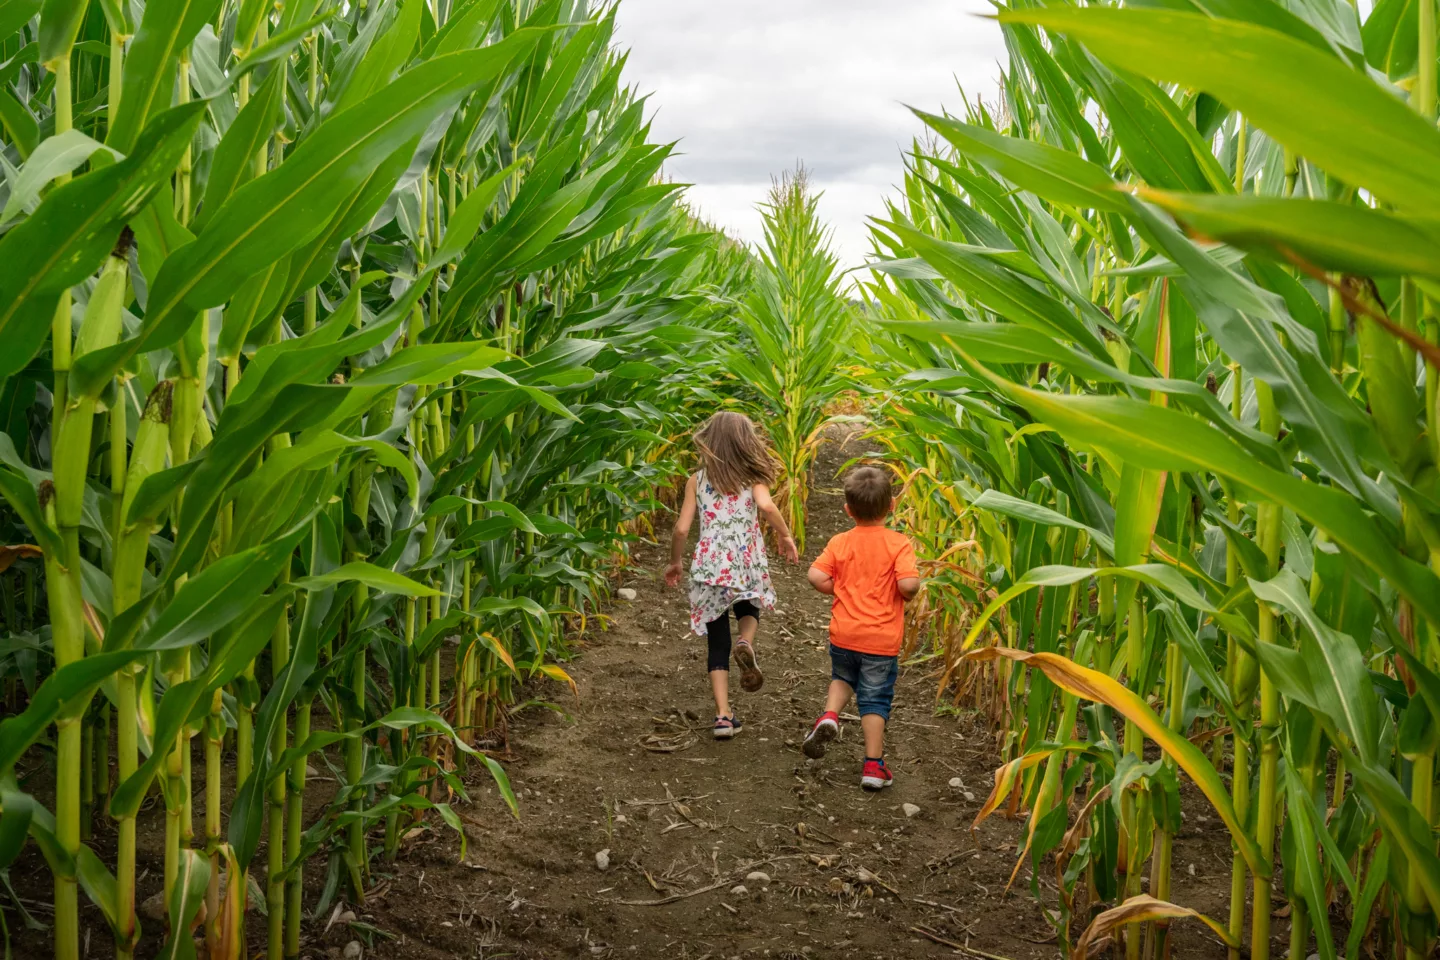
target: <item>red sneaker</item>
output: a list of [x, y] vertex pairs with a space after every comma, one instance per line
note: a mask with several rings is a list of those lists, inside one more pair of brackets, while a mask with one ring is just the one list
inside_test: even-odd
[[837, 737], [839, 732], [838, 715], [834, 712], [827, 711], [818, 718], [804, 742], [802, 748], [803, 753], [809, 758], [818, 759], [824, 756], [827, 743]]
[[864, 788], [874, 790], [882, 789], [893, 785], [893, 776], [890, 770], [883, 760], [866, 759], [863, 764], [861, 783]]

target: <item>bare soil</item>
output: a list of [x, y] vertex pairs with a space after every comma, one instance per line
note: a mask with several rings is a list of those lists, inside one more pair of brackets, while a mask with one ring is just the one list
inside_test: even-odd
[[[757, 647], [767, 680], [761, 692], [733, 694], [745, 730], [731, 742], [714, 742], [703, 638], [690, 635], [685, 592], [663, 587], [661, 549], [641, 546], [619, 584], [637, 591], [636, 601], [618, 600], [566, 668], [578, 683], [578, 697], [550, 680], [538, 691], [560, 710], [530, 708], [511, 721], [508, 773], [520, 801], [520, 817], [511, 817], [483, 772], [471, 775], [470, 803], [455, 803], [467, 822], [465, 856], [457, 836], [437, 822], [408, 841], [396, 863], [374, 863], [376, 887], [351, 924], [331, 922], [334, 910], [305, 922], [302, 955], [327, 960], [360, 953], [373, 958], [711, 958], [1052, 958], [1061, 953], [1043, 910], [1056, 906], [1052, 864], [1038, 878], [1043, 900], [1032, 899], [1028, 864], [1006, 893], [1026, 824], [996, 815], [972, 833], [971, 824], [990, 787], [999, 756], [995, 738], [975, 717], [935, 710], [935, 678], [924, 663], [902, 667], [888, 738], [895, 786], [875, 794], [860, 789], [860, 728], [852, 716], [822, 761], [807, 761], [798, 747], [821, 705], [828, 680], [827, 601], [804, 581], [807, 563], [846, 523], [834, 473], [860, 447], [831, 445], [816, 468], [806, 557], [798, 568], [772, 561], [780, 608], [762, 618]], [[1230, 846], [1223, 827], [1187, 783], [1185, 827], [1175, 845], [1172, 899], [1224, 920], [1228, 898]], [[1224, 957], [1224, 948], [1201, 924], [1181, 921], [1172, 929], [1174, 957]], [[153, 829], [142, 829], [142, 898], [159, 887], [162, 811], [152, 811]], [[11, 873], [27, 902], [48, 900], [48, 873], [32, 850]], [[89, 956], [109, 956], [108, 935], [96, 910], [86, 905], [81, 916], [90, 929]], [[21, 932], [15, 943], [19, 957], [48, 955], [47, 935]], [[319, 897], [323, 862], [307, 870], [307, 910]], [[252, 914], [249, 929], [252, 956], [264, 948], [264, 919]], [[1284, 920], [1275, 924], [1277, 945], [1286, 933]]]

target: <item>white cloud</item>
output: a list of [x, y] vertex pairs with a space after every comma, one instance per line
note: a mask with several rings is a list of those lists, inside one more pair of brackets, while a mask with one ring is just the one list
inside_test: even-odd
[[934, 110], [946, 103], [958, 109], [960, 89], [992, 99], [1004, 50], [997, 25], [976, 15], [994, 9], [979, 0], [621, 0], [616, 41], [631, 50], [625, 76], [641, 93], [650, 93], [655, 140], [679, 140], [678, 154], [666, 168], [672, 178], [694, 184], [689, 199], [700, 213], [746, 242], [762, 240], [761, 221], [754, 205], [764, 199], [771, 177], [803, 161], [824, 193], [820, 209], [834, 230], [836, 252], [845, 268], [861, 264], [870, 248], [865, 217], [884, 212], [884, 198], [902, 178], [901, 152], [922, 128], [905, 105]]

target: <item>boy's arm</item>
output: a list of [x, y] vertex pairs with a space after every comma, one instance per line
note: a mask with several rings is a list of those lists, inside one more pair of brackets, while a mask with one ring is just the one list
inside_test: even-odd
[[906, 602], [912, 600], [919, 592], [922, 586], [913, 545], [907, 538], [902, 548], [897, 555], [895, 563], [896, 583], [897, 590]]
[[809, 568], [808, 575], [809, 583], [820, 593], [833, 596], [835, 589], [833, 577], [818, 567], [813, 565]]
[[808, 580], [812, 587], [822, 594], [833, 596], [835, 592], [835, 586], [834, 575], [836, 571], [835, 556], [832, 550], [832, 544], [827, 543], [825, 548], [808, 569]]

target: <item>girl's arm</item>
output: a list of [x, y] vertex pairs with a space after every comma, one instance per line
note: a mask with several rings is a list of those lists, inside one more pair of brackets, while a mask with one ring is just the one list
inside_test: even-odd
[[684, 550], [692, 523], [696, 514], [696, 477], [693, 475], [688, 478], [680, 511], [673, 529], [671, 549], [671, 559], [664, 572], [665, 583], [670, 586], [677, 586], [680, 580]]
[[798, 549], [783, 516], [774, 503], [767, 485], [757, 484], [751, 489], [758, 510], [781, 537], [781, 547], [790, 563], [799, 563]]

